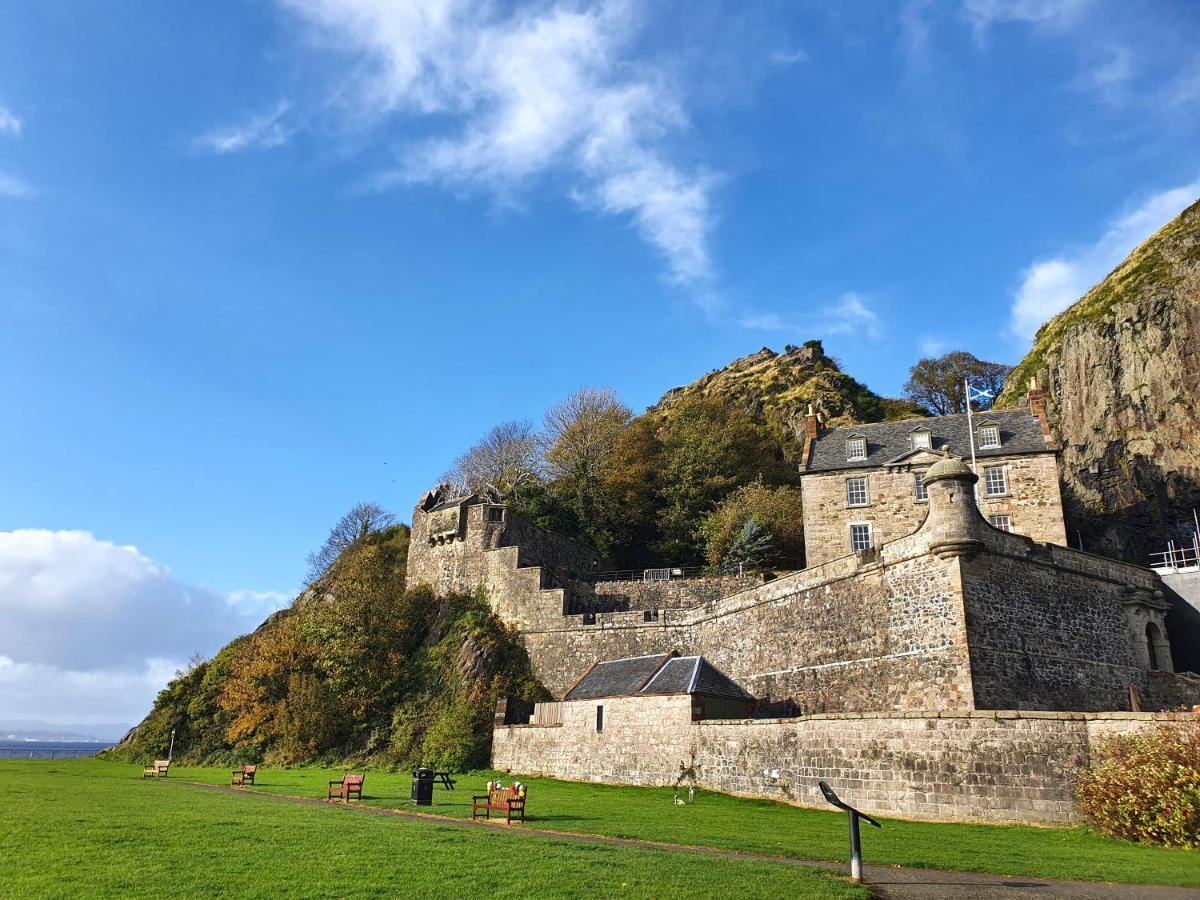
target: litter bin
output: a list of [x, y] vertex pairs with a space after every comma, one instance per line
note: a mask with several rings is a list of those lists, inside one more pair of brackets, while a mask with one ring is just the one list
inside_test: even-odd
[[434, 771], [423, 767], [413, 770], [412, 797], [412, 802], [417, 805], [432, 805], [434, 781]]

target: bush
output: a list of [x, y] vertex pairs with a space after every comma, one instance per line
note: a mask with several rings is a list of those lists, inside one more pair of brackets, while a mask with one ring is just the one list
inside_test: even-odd
[[1163, 726], [1150, 731], [1107, 738], [1099, 743], [1091, 767], [1080, 775], [1077, 796], [1079, 808], [1099, 829], [1110, 836], [1136, 842], [1169, 846], [1200, 848], [1200, 723], [1187, 723], [1181, 726]]

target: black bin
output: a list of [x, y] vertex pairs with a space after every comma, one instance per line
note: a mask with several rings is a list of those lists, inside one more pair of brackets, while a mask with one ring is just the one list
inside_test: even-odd
[[423, 767], [413, 770], [412, 797], [412, 802], [417, 805], [432, 805], [434, 781], [434, 771]]

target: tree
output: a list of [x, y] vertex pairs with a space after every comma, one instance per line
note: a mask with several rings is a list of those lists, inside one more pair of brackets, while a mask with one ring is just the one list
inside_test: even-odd
[[307, 578], [310, 583], [321, 577], [345, 550], [371, 534], [382, 531], [396, 523], [395, 515], [376, 504], [364, 501], [355, 505], [334, 525], [322, 547], [307, 556], [309, 569]]
[[540, 479], [541, 464], [540, 443], [528, 422], [509, 421], [493, 427], [482, 440], [456, 459], [453, 467], [446, 477], [451, 482], [469, 491], [479, 493], [496, 502], [502, 502], [511, 498], [525, 486]]
[[[996, 396], [1013, 367], [998, 363], [983, 361], [964, 351], [955, 351], [936, 358], [922, 358], [912, 367], [903, 391], [906, 398], [924, 406], [938, 416], [965, 412], [964, 380], [969, 380], [973, 387], [984, 389]], [[975, 401], [972, 410], [990, 409], [991, 401]]]
[[551, 490], [553, 496], [575, 521], [575, 533], [606, 556], [611, 549], [616, 536], [608, 525], [620, 517], [612, 494], [604, 489], [603, 475], [618, 446], [631, 418], [631, 412], [609, 388], [582, 388], [545, 413], [543, 438], [546, 468], [553, 480]]
[[706, 516], [733, 491], [761, 476], [769, 483], [785, 482], [794, 477], [767, 429], [755, 422], [744, 409], [729, 407], [715, 398], [696, 398], [682, 402], [674, 407], [664, 429], [659, 485], [661, 538], [658, 549], [665, 563], [688, 565], [698, 563], [703, 557], [701, 526]]
[[804, 566], [804, 538], [801, 490], [790, 486], [769, 486], [760, 479], [731, 493], [705, 520], [702, 527], [706, 549], [706, 558], [711, 566], [720, 567], [737, 541], [746, 522], [752, 518], [760, 522], [773, 539], [776, 554], [771, 563], [782, 568], [798, 569]]
[[721, 569], [724, 574], [740, 574], [744, 571], [758, 571], [772, 564], [776, 554], [774, 542], [770, 533], [756, 516], [752, 516], [746, 520], [722, 561]]
[[591, 388], [583, 387], [547, 411], [544, 418], [545, 461], [551, 478], [594, 479], [614, 450], [620, 435], [631, 419], [632, 413], [609, 387]]

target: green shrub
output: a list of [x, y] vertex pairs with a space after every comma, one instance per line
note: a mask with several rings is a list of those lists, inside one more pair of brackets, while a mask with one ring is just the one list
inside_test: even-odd
[[1076, 797], [1080, 809], [1100, 830], [1111, 836], [1141, 843], [1200, 848], [1200, 726], [1199, 722], [1159, 728], [1135, 734], [1110, 737], [1099, 742], [1091, 767], [1080, 775]]

